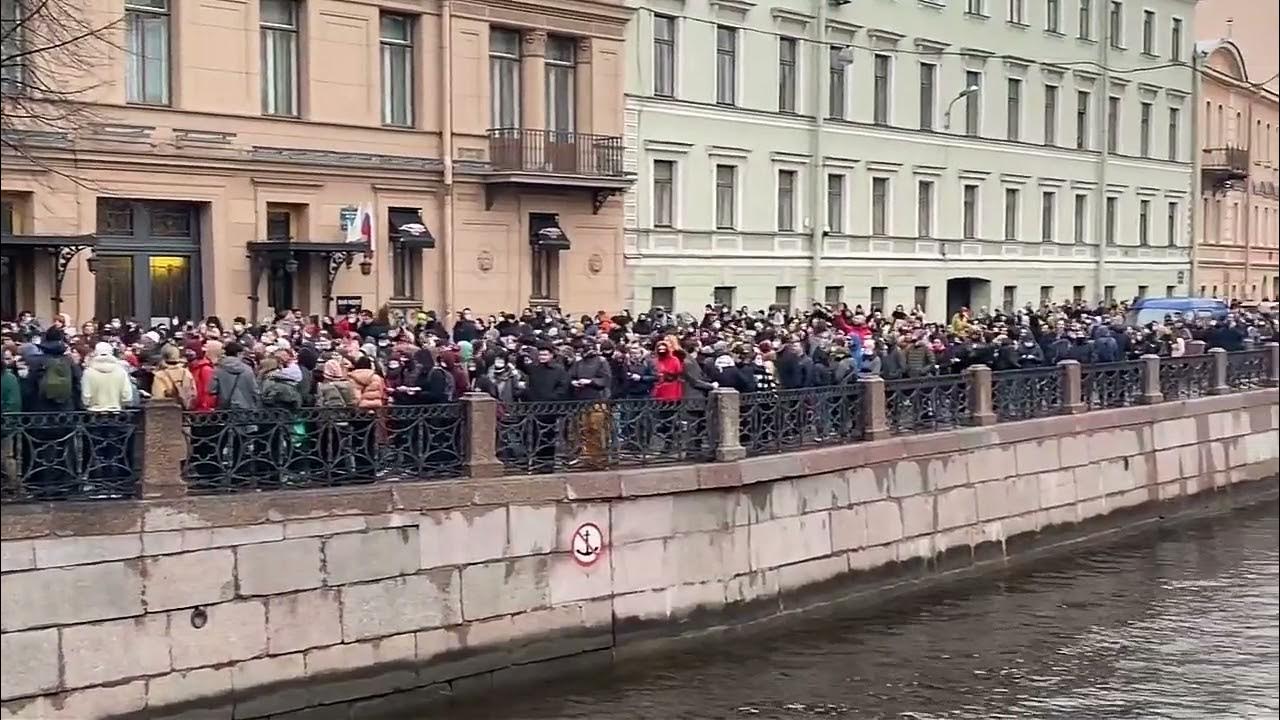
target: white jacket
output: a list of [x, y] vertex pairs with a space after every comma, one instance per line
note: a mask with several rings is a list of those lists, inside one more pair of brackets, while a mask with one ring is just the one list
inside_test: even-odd
[[127, 372], [116, 358], [109, 356], [95, 356], [89, 359], [83, 372], [81, 384], [83, 406], [86, 410], [102, 412], [120, 411], [133, 399], [133, 387]]

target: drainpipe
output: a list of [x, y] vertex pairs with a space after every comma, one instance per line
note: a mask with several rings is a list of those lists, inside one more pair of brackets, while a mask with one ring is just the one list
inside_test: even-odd
[[440, 320], [450, 324], [455, 314], [454, 279], [455, 260], [454, 233], [454, 191], [453, 182], [454, 160], [454, 144], [452, 114], [452, 101], [451, 0], [441, 0], [441, 84], [444, 100], [441, 104], [441, 127], [443, 166], [443, 230], [441, 240], [441, 247], [444, 264], [443, 279], [444, 311]]
[[1098, 177], [1098, 199], [1095, 225], [1098, 229], [1098, 256], [1096, 264], [1096, 292], [1100, 302], [1104, 296], [1104, 288], [1106, 280], [1107, 226], [1107, 182], [1109, 157], [1110, 129], [1110, 70], [1108, 66], [1109, 48], [1112, 41], [1109, 8], [1104, 8], [1103, 20], [1106, 31], [1102, 34], [1099, 60], [1102, 71], [1102, 86], [1100, 115], [1102, 120], [1103, 128]]
[[830, 53], [825, 40], [829, 0], [817, 0], [817, 40], [815, 44], [814, 82], [815, 92], [815, 121], [812, 147], [813, 151], [811, 189], [811, 239], [810, 304], [824, 299], [821, 294], [820, 268], [825, 242], [825, 197], [826, 185], [823, 142], [825, 117], [828, 112], [829, 93], [827, 87], [830, 77], [829, 71], [824, 69], [829, 62]]
[[1190, 123], [1192, 166], [1190, 182], [1190, 216], [1188, 290], [1187, 295], [1192, 297], [1196, 296], [1198, 284], [1198, 252], [1201, 239], [1196, 236], [1201, 225], [1202, 190], [1201, 181], [1203, 147], [1200, 138], [1200, 109], [1201, 81], [1199, 69], [1200, 50], [1199, 43], [1194, 43], [1191, 58], [1191, 123]]
[[[1249, 292], [1251, 274], [1252, 270], [1251, 253], [1253, 234], [1253, 227], [1250, 222], [1252, 205], [1252, 195], [1249, 177], [1252, 161], [1251, 148], [1253, 136], [1252, 132], [1253, 114], [1252, 98], [1250, 95], [1244, 130], [1245, 141], [1239, 146], [1245, 148], [1248, 153], [1245, 158], [1246, 177], [1244, 179], [1244, 218], [1242, 224], [1245, 240], [1244, 285], [1241, 292]], [[1247, 299], [1252, 300], [1256, 299], [1249, 295]], [[1237, 143], [1241, 142], [1238, 136]]]

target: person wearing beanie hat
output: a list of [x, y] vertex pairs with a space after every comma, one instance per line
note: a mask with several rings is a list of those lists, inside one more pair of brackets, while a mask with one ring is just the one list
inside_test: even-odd
[[321, 369], [322, 378], [316, 388], [316, 403], [318, 407], [329, 408], [354, 407], [357, 402], [354, 386], [348, 377], [348, 370], [341, 359], [334, 358], [325, 362]]
[[183, 365], [179, 351], [175, 345], [165, 344], [161, 350], [162, 361], [161, 366], [153, 375], [151, 390], [152, 398], [156, 400], [169, 400], [178, 402], [184, 409], [190, 409], [196, 398], [195, 382], [191, 372]]
[[119, 360], [115, 357], [113, 349], [109, 343], [100, 342], [95, 345], [92, 355], [86, 363], [81, 383], [82, 401], [86, 410], [94, 412], [119, 412], [132, 400], [134, 391], [127, 372]]

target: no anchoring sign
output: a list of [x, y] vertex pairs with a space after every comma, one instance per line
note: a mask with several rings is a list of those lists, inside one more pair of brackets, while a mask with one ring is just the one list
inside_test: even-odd
[[571, 542], [572, 553], [575, 561], [584, 566], [589, 566], [595, 563], [602, 555], [604, 543], [603, 534], [597, 525], [593, 523], [584, 523], [575, 530]]

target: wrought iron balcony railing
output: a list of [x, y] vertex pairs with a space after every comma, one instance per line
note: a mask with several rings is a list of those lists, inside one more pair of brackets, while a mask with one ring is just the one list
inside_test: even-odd
[[496, 171], [601, 177], [621, 177], [625, 175], [623, 165], [623, 139], [619, 136], [594, 135], [569, 131], [510, 128], [497, 128], [488, 131], [490, 166]]

